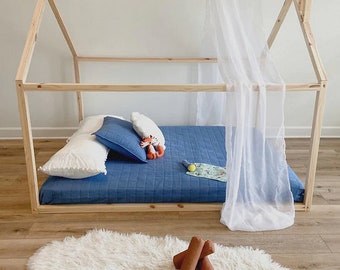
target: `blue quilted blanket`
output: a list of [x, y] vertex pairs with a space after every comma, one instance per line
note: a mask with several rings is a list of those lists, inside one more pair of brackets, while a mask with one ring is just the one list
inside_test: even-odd
[[[110, 152], [106, 165], [108, 173], [78, 180], [75, 180], [52, 176], [47, 179], [40, 189], [40, 204], [68, 204], [119, 203], [135, 203], [188, 202], [225, 202], [227, 183], [194, 176], [186, 174], [186, 168], [180, 163], [185, 159], [200, 163], [205, 163], [225, 167], [226, 161], [224, 127], [210, 126], [164, 126], [160, 128], [165, 136], [167, 149], [163, 158], [148, 161], [148, 163], [139, 163], [129, 160], [114, 152]], [[304, 187], [300, 180], [289, 166], [289, 174], [291, 189], [295, 201], [303, 201]]]

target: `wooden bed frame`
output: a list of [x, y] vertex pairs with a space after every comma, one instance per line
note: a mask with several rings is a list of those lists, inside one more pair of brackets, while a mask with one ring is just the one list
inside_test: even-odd
[[[69, 205], [41, 205], [39, 201], [39, 191], [35, 157], [27, 93], [29, 91], [59, 91], [76, 92], [77, 98], [79, 120], [83, 120], [83, 111], [82, 92], [123, 92], [127, 91], [132, 92], [162, 92], [166, 91], [177, 92], [192, 92], [207, 91], [214, 92], [229, 91], [224, 84], [163, 84], [159, 85], [103, 84], [86, 84], [80, 83], [79, 68], [79, 62], [84, 61], [107, 62], [181, 62], [185, 63], [216, 62], [215, 58], [122, 58], [81, 56], [77, 54], [54, 0], [37, 0], [36, 6], [26, 42], [16, 77], [16, 87], [22, 128], [31, 205], [33, 214], [44, 213], [74, 213], [97, 212], [127, 212], [150, 211], [220, 211], [222, 203], [189, 203], [125, 204], [103, 204]], [[271, 47], [292, 3], [295, 7], [300, 24], [316, 76], [317, 82], [313, 83], [287, 84], [287, 91], [316, 91], [310, 148], [310, 155], [305, 184], [305, 195], [303, 203], [296, 203], [294, 208], [298, 211], [310, 211], [312, 203], [318, 154], [327, 80], [313, 36], [310, 25], [311, 0], [285, 0], [268, 39], [268, 46]], [[27, 76], [38, 35], [38, 31], [47, 1], [52, 10], [72, 55], [74, 64], [75, 83], [38, 83], [26, 82]]]

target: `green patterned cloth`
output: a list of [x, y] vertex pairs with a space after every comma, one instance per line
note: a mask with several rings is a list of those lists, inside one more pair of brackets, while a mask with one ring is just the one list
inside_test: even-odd
[[226, 179], [227, 173], [225, 168], [209, 164], [201, 163], [194, 163], [196, 167], [196, 170], [192, 172], [188, 171], [185, 173], [192, 176], [208, 178], [209, 179], [225, 182], [226, 182]]

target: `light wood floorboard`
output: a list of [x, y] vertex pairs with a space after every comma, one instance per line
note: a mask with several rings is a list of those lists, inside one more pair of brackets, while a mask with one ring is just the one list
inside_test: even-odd
[[[322, 139], [320, 149], [314, 197], [312, 211], [308, 213], [297, 212], [294, 226], [281, 231], [257, 232], [231, 232], [219, 222], [219, 212], [202, 212], [140, 213], [44, 214], [33, 216], [30, 210], [23, 146], [21, 140], [6, 140], [0, 141], [0, 269], [24, 269], [28, 258], [40, 247], [53, 240], [60, 240], [67, 236], [79, 237], [87, 231], [95, 228], [127, 233], [134, 232], [139, 232], [156, 236], [173, 235], [187, 241], [194, 235], [199, 235], [205, 239], [210, 239], [217, 243], [232, 246], [249, 246], [262, 249], [271, 254], [273, 259], [284, 266], [294, 269], [330, 270], [340, 269], [340, 139]], [[304, 180], [307, 164], [309, 139], [287, 139], [287, 159], [289, 163], [299, 176]], [[65, 140], [37, 140], [35, 145], [37, 161], [37, 165], [43, 164], [53, 153], [64, 145]], [[39, 177], [42, 183], [45, 176], [39, 173]]]

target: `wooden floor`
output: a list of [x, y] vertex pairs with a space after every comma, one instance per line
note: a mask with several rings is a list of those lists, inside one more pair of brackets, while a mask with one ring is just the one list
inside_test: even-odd
[[[25, 264], [28, 258], [40, 247], [52, 240], [61, 239], [67, 236], [81, 236], [87, 231], [94, 228], [103, 228], [121, 232], [138, 232], [158, 236], [162, 236], [168, 234], [176, 236], [184, 240], [188, 240], [194, 235], [199, 235], [205, 239], [210, 239], [217, 243], [232, 246], [250, 246], [262, 249], [271, 254], [273, 259], [283, 265], [292, 269], [340, 269], [340, 139], [323, 139], [321, 142], [313, 207], [310, 213], [297, 212], [295, 225], [287, 229], [278, 231], [253, 233], [241, 232], [232, 232], [219, 223], [219, 212], [201, 213], [168, 213], [90, 214], [61, 214], [32, 216], [30, 210], [22, 141], [0, 141], [0, 269], [25, 269]], [[308, 154], [308, 139], [288, 139], [287, 144], [287, 158], [290, 164], [300, 177], [304, 177]], [[36, 143], [37, 164], [41, 164], [52, 154], [63, 145], [63, 141], [55, 141], [41, 140]]]

